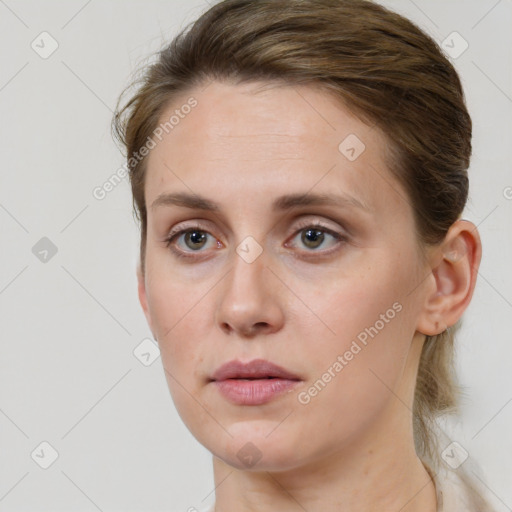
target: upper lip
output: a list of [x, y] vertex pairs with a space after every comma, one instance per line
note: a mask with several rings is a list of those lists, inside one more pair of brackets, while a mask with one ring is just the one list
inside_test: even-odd
[[269, 361], [261, 359], [256, 359], [246, 363], [236, 360], [229, 361], [218, 368], [213, 375], [211, 380], [218, 381], [229, 379], [234, 379], [238, 378], [243, 379], [272, 378], [270, 377], [294, 380], [301, 380], [300, 377], [281, 367]]

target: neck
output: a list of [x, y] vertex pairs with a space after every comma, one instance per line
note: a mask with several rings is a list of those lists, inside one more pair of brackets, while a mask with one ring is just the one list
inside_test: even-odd
[[283, 471], [265, 471], [236, 469], [214, 456], [214, 476], [216, 491], [216, 512], [269, 512], [279, 510], [285, 512], [306, 511], [345, 512], [372, 512], [376, 510], [394, 510], [402, 512], [436, 512], [436, 490], [432, 479], [416, 454], [411, 455], [391, 446], [384, 452], [381, 447], [377, 452], [370, 444], [361, 458], [361, 452], [354, 454], [354, 448], [333, 453], [322, 461]]

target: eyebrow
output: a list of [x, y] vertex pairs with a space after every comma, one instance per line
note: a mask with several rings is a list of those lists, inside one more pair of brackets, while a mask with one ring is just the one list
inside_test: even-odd
[[[274, 212], [291, 210], [295, 208], [309, 206], [321, 206], [325, 205], [345, 208], [350, 207], [360, 209], [369, 213], [372, 211], [370, 207], [355, 197], [348, 195], [337, 195], [330, 193], [295, 193], [281, 196], [275, 199], [270, 207]], [[167, 206], [176, 206], [200, 210], [216, 212], [221, 210], [220, 206], [215, 202], [197, 194], [180, 192], [178, 193], [165, 193], [161, 194], [155, 199], [151, 205], [152, 210], [158, 207]]]

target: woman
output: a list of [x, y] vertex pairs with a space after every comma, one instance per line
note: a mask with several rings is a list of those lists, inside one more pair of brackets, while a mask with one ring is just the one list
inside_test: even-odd
[[375, 3], [362, 0], [227, 0], [217, 3], [168, 45], [144, 74], [138, 92], [117, 111], [113, 125], [126, 150], [135, 208], [141, 223], [139, 299], [160, 351], [169, 388], [180, 416], [195, 437], [213, 454], [216, 512], [283, 510], [445, 512], [492, 510], [463, 464], [468, 454], [460, 444], [439, 437], [435, 416], [457, 410], [458, 389], [453, 369], [454, 335], [473, 294], [482, 248], [475, 224], [460, 218], [467, 199], [472, 127], [459, 77], [436, 43], [413, 23]]

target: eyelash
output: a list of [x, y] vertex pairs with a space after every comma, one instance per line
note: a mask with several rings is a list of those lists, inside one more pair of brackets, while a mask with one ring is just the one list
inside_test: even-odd
[[[319, 251], [313, 250], [304, 252], [311, 254], [302, 256], [306, 258], [313, 256], [317, 258], [330, 256], [331, 254], [339, 249], [339, 245], [347, 241], [347, 238], [339, 233], [318, 222], [305, 222], [302, 226], [298, 226], [292, 238], [295, 238], [299, 233], [308, 229], [316, 229], [332, 236], [336, 242], [336, 247], [326, 251]], [[164, 239], [165, 246], [171, 250], [178, 258], [197, 258], [191, 255], [194, 251], [190, 252], [185, 252], [172, 246], [174, 240], [183, 234], [191, 232], [198, 231], [213, 236], [205, 227], [199, 224], [195, 224], [186, 228], [176, 231], [170, 233], [168, 237]], [[195, 251], [199, 252], [203, 251]]]

